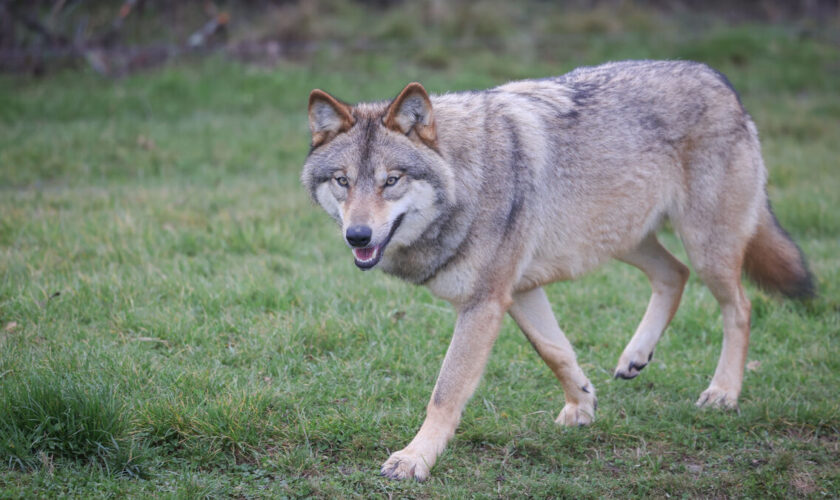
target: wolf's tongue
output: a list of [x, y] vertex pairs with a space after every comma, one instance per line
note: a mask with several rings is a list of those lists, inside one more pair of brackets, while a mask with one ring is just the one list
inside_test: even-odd
[[365, 248], [359, 248], [353, 249], [354, 254], [357, 259], [361, 261], [366, 261], [371, 259], [375, 255], [376, 247], [369, 247]]

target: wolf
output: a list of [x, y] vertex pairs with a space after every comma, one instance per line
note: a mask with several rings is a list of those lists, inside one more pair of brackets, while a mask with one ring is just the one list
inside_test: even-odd
[[765, 189], [767, 177], [756, 127], [727, 78], [704, 64], [682, 61], [625, 61], [577, 69], [562, 76], [511, 82], [489, 90], [429, 95], [420, 83], [409, 83], [394, 99], [350, 105], [317, 88], [310, 93], [308, 112], [312, 143], [300, 177], [311, 196], [338, 224], [360, 270], [379, 269], [412, 283], [425, 285], [433, 294], [452, 303], [457, 312], [454, 333], [427, 406], [425, 420], [413, 440], [386, 460], [380, 471], [386, 477], [424, 480], [456, 428], [463, 408], [479, 382], [505, 313], [509, 313], [561, 384], [566, 402], [555, 421], [566, 426], [586, 425], [593, 421], [597, 404], [595, 388], [577, 362], [575, 352], [557, 322], [542, 286], [556, 281], [575, 279], [613, 258], [639, 268], [649, 279], [653, 291], [643, 317], [613, 371], [617, 378], [632, 379], [651, 361], [655, 346], [678, 307], [690, 270], [659, 243], [656, 231], [667, 219], [680, 237], [694, 270], [719, 303], [723, 322], [723, 344], [717, 368], [696, 405], [729, 408], [737, 407], [749, 341], [751, 305], [741, 281], [742, 270], [760, 286], [796, 299], [814, 295], [813, 279], [801, 252], [774, 217]]

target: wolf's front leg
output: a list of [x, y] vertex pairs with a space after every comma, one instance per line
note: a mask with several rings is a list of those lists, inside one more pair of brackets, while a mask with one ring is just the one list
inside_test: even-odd
[[489, 300], [466, 307], [459, 311], [453, 336], [427, 408], [426, 418], [415, 438], [403, 449], [395, 453], [382, 465], [381, 474], [394, 479], [413, 478], [422, 481], [429, 477], [429, 471], [455, 431], [464, 406], [478, 385], [491, 349], [498, 335], [500, 325], [508, 304], [499, 301]]

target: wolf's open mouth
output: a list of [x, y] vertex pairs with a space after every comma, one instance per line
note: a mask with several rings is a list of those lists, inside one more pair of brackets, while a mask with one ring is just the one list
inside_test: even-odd
[[356, 260], [356, 264], [360, 267], [371, 265], [376, 260], [378, 260], [380, 254], [381, 244], [373, 247], [358, 248], [352, 249]]
[[373, 268], [380, 260], [387, 245], [403, 219], [403, 213], [395, 219], [395, 220], [388, 235], [381, 244], [373, 246], [361, 248], [354, 248], [353, 252], [355, 259], [355, 263], [360, 269], [365, 270]]

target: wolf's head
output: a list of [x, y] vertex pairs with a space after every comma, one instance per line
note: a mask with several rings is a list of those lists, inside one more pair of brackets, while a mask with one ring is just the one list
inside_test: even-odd
[[411, 83], [391, 102], [366, 103], [350, 106], [320, 90], [312, 90], [309, 100], [309, 123], [312, 135], [311, 150], [303, 168], [302, 181], [315, 201], [340, 224], [345, 241], [352, 249], [356, 265], [362, 269], [370, 269], [387, 256], [386, 248], [394, 249], [409, 245], [420, 237], [437, 218], [445, 205], [453, 202], [454, 190], [451, 169], [439, 153], [436, 123], [429, 96], [419, 83]]

